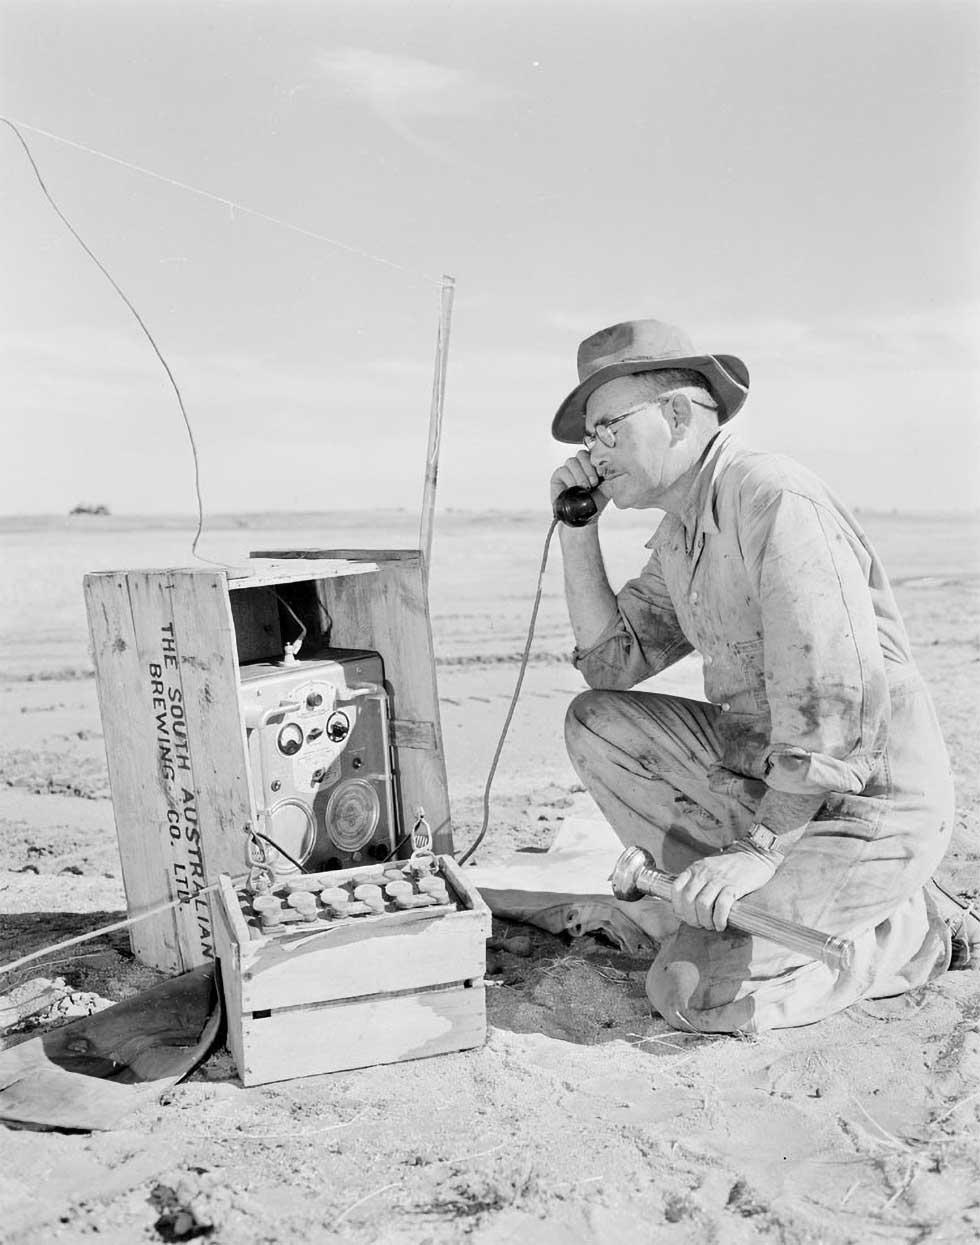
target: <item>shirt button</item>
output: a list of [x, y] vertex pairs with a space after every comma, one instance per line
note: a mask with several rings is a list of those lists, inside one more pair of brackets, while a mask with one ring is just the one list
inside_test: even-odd
[[728, 702], [724, 702], [721, 707], [724, 712], [728, 712], [731, 708], [731, 704]]
[[698, 592], [695, 590], [690, 592], [690, 600], [692, 603], [696, 603], [699, 596]]

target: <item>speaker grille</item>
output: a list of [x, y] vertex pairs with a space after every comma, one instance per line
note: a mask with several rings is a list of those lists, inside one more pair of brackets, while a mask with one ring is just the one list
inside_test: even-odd
[[[301, 866], [313, 850], [316, 837], [315, 821], [309, 806], [297, 799], [285, 799], [273, 806], [269, 811], [267, 823], [268, 827], [268, 837], [283, 848]], [[277, 874], [282, 875], [296, 872], [296, 867], [282, 854], [269, 847], [271, 865]]]
[[342, 851], [350, 853], [358, 851], [370, 841], [379, 823], [381, 810], [378, 794], [371, 784], [361, 779], [350, 779], [340, 783], [331, 795], [325, 811], [325, 826], [331, 841]]

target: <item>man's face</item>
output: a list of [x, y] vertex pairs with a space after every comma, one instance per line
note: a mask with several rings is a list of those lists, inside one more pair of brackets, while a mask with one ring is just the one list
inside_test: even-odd
[[636, 412], [613, 427], [615, 445], [610, 448], [597, 439], [590, 452], [592, 462], [604, 480], [603, 490], [619, 509], [656, 507], [664, 494], [690, 464], [677, 454], [677, 435], [662, 407], [655, 399], [647, 382], [633, 375], [615, 379], [603, 385], [589, 397], [586, 407], [586, 433], [593, 432], [596, 427], [631, 411]]

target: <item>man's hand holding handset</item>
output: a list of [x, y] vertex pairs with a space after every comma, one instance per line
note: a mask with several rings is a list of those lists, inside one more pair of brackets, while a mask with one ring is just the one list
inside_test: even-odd
[[552, 511], [560, 494], [570, 488], [580, 488], [591, 492], [597, 514], [579, 526], [595, 526], [599, 516], [609, 503], [610, 498], [599, 488], [602, 480], [591, 460], [589, 452], [583, 448], [574, 456], [568, 459], [556, 469], [551, 478], [550, 486]]

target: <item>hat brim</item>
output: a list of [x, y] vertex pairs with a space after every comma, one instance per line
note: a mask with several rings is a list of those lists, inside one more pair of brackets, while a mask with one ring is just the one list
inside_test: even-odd
[[746, 399], [749, 385], [748, 369], [742, 360], [734, 356], [721, 354], [716, 356], [697, 356], [656, 360], [647, 359], [627, 360], [600, 368], [574, 389], [561, 404], [552, 422], [552, 434], [558, 441], [569, 444], [580, 444], [585, 433], [585, 408], [588, 397], [604, 384], [619, 377], [647, 372], [676, 369], [693, 370], [704, 376], [709, 388], [720, 404], [719, 422], [724, 423], [735, 415]]

